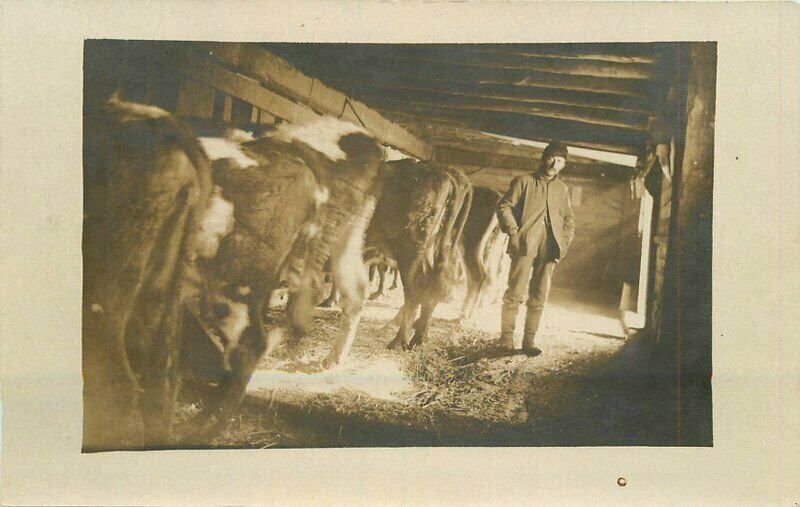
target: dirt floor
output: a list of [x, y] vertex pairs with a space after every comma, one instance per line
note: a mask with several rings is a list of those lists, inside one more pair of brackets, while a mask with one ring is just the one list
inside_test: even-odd
[[385, 349], [397, 329], [389, 323], [402, 302], [401, 289], [395, 289], [379, 300], [368, 302], [349, 361], [330, 372], [313, 372], [312, 366], [327, 354], [338, 324], [338, 309], [317, 309], [310, 335], [302, 343], [300, 356], [284, 349], [264, 359], [251, 381], [241, 414], [214, 443], [212, 447], [233, 448], [449, 446], [506, 446], [675, 445], [675, 418], [669, 374], [652, 366], [644, 339], [626, 339], [619, 322], [613, 296], [554, 290], [543, 318], [538, 344], [544, 353], [532, 359], [523, 355], [501, 356], [494, 346], [499, 326], [499, 305], [487, 305], [467, 322], [456, 322], [463, 292], [455, 292], [452, 301], [437, 308], [426, 345], [412, 352], [398, 353]]

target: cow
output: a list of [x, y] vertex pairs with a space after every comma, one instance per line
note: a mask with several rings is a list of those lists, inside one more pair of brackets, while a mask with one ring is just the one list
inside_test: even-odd
[[[398, 278], [399, 274], [396, 261], [387, 254], [373, 247], [367, 246], [364, 250], [364, 263], [368, 270], [368, 279], [370, 284], [372, 284], [377, 273], [379, 279], [376, 291], [370, 294], [368, 299], [371, 301], [377, 300], [384, 295], [385, 281], [386, 272], [391, 270], [393, 274], [393, 283], [389, 290], [397, 288]], [[325, 308], [331, 308], [334, 304], [338, 304], [339, 298], [336, 283], [332, 282], [329, 294], [318, 306]], [[325, 269], [326, 272], [330, 272], [330, 266], [328, 262]]]
[[[367, 232], [366, 244], [390, 253], [397, 262], [404, 293], [404, 304], [396, 318], [399, 328], [395, 337], [388, 345], [390, 349], [410, 350], [423, 343], [434, 308], [448, 296], [452, 285], [457, 256], [457, 248], [471, 204], [472, 188], [464, 173], [428, 161], [418, 162], [407, 159], [385, 163], [380, 173], [385, 190], [380, 196]], [[419, 318], [413, 322], [419, 308]]]
[[496, 287], [506, 242], [507, 236], [501, 233], [495, 211], [498, 202], [501, 197], [500, 192], [484, 187], [474, 186], [472, 205], [462, 236], [461, 247], [466, 274], [467, 291], [461, 311], [460, 320], [469, 319], [476, 308], [480, 306], [489, 292]]
[[[332, 350], [318, 367], [325, 370], [341, 363], [348, 355], [361, 315], [367, 287], [366, 272], [362, 259], [364, 235], [381, 188], [378, 174], [383, 158], [383, 147], [361, 127], [324, 116], [308, 124], [282, 124], [259, 139], [240, 143], [225, 139], [201, 139], [213, 160], [213, 192], [207, 214], [201, 218], [201, 228], [220, 233], [218, 241], [197, 245], [198, 257], [197, 296], [187, 306], [197, 325], [187, 327], [186, 344], [212, 340], [223, 362], [220, 378], [209, 379], [215, 384], [202, 400], [203, 409], [188, 440], [203, 442], [223, 428], [240, 404], [253, 371], [263, 355], [273, 351], [287, 336], [294, 344], [304, 335], [315, 303], [323, 296], [322, 270], [329, 261], [334, 281], [341, 292], [343, 319]], [[264, 326], [264, 306], [271, 293], [286, 283], [289, 295], [285, 313], [266, 332]]]
[[387, 272], [391, 272], [393, 276], [392, 285], [388, 288], [391, 290], [398, 287], [398, 281], [399, 273], [396, 260], [384, 252], [372, 247], [365, 248], [365, 256], [368, 269], [370, 283], [372, 283], [376, 274], [378, 277], [378, 287], [368, 298], [373, 301], [377, 300], [384, 296], [385, 284], [385, 279]]
[[177, 368], [183, 280], [191, 265], [190, 248], [197, 218], [207, 204], [212, 183], [209, 162], [191, 131], [164, 110], [154, 106], [124, 101], [116, 93], [103, 103], [88, 93], [84, 118], [84, 183], [82, 368], [84, 383], [83, 450], [90, 451], [161, 446], [170, 444], [173, 411], [180, 381]]

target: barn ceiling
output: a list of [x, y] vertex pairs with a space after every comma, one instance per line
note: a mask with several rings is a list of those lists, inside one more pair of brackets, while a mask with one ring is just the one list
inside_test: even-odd
[[283, 58], [303, 72], [359, 100], [435, 145], [466, 143], [498, 143], [486, 133], [542, 142], [558, 138], [574, 146], [628, 154], [640, 154], [653, 124], [666, 124], [674, 105], [670, 105], [671, 90], [679, 74], [677, 49], [675, 43], [531, 44], [287, 44], [264, 44], [266, 49]]

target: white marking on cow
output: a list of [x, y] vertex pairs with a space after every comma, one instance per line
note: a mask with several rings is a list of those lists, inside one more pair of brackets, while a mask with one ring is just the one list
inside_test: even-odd
[[154, 119], [169, 116], [168, 112], [156, 106], [141, 104], [122, 100], [116, 93], [107, 100], [107, 105], [112, 112], [116, 114], [117, 120], [123, 123], [134, 121], [140, 121], [146, 119]]
[[221, 187], [215, 186], [210, 202], [200, 218], [196, 249], [198, 255], [207, 258], [211, 258], [215, 256], [221, 239], [232, 231], [234, 223], [234, 205], [222, 197]]
[[256, 140], [252, 132], [239, 129], [235, 128], [231, 128], [226, 131], [225, 137], [229, 140], [238, 143], [242, 143], [251, 141]]
[[214, 137], [200, 137], [198, 139], [202, 145], [209, 159], [213, 161], [226, 158], [234, 160], [240, 167], [245, 168], [254, 166], [258, 166], [258, 162], [246, 155], [241, 149], [238, 143], [229, 139]]
[[93, 313], [102, 313], [105, 311], [104, 310], [103, 306], [97, 303], [93, 303], [90, 308]]
[[219, 328], [224, 334], [228, 341], [226, 348], [226, 354], [235, 348], [244, 330], [249, 326], [248, 304], [236, 302], [226, 298], [220, 298], [219, 302], [226, 304], [230, 313], [220, 320]]
[[376, 202], [375, 198], [370, 197], [366, 201], [361, 213], [356, 217], [342, 253], [333, 265], [334, 279], [338, 286], [341, 297], [340, 305], [343, 312], [343, 320], [331, 351], [322, 364], [323, 368], [330, 369], [344, 362], [349, 354], [361, 317], [368, 279], [365, 266], [362, 260], [363, 256], [363, 244], [366, 230], [374, 212]]
[[314, 223], [310, 223], [305, 226], [305, 236], [308, 238], [312, 238], [318, 235], [321, 229], [318, 225]]
[[273, 351], [280, 345], [283, 340], [286, 333], [283, 327], [278, 327], [270, 330], [267, 334], [267, 347], [265, 353], [267, 356]]
[[314, 203], [316, 207], [318, 207], [325, 203], [329, 200], [329, 189], [324, 186], [318, 186], [314, 193], [312, 197]]
[[248, 286], [239, 286], [237, 289], [238, 294], [241, 296], [246, 296], [252, 294], [252, 289]]
[[347, 156], [339, 146], [340, 139], [344, 136], [355, 133], [368, 134], [362, 127], [349, 122], [326, 116], [321, 116], [305, 124], [281, 124], [275, 132], [269, 133], [269, 137], [289, 143], [296, 140], [305, 144], [324, 155], [332, 161], [346, 160]]

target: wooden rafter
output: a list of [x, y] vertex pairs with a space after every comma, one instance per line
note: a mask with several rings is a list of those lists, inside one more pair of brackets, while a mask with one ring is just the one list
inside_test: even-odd
[[355, 94], [362, 96], [375, 95], [385, 96], [395, 94], [418, 93], [433, 96], [444, 96], [449, 95], [480, 99], [489, 99], [513, 102], [522, 104], [531, 103], [553, 104], [569, 106], [585, 107], [594, 109], [646, 114], [653, 115], [652, 104], [640, 98], [615, 95], [605, 95], [594, 92], [585, 92], [536, 87], [482, 83], [476, 84], [463, 84], [455, 83], [444, 88], [439, 81], [418, 81], [412, 84], [380, 84], [352, 81], [344, 85]]
[[531, 102], [523, 103], [493, 99], [486, 99], [449, 95], [443, 95], [436, 97], [428, 97], [418, 94], [407, 93], [392, 96], [378, 95], [364, 98], [367, 102], [378, 108], [387, 109], [413, 110], [425, 114], [426, 111], [435, 112], [443, 110], [468, 112], [473, 111], [488, 111], [500, 113], [510, 113], [527, 116], [565, 120], [601, 126], [608, 126], [637, 131], [646, 131], [649, 117], [640, 113], [629, 113], [594, 109], [585, 107]]
[[651, 65], [642, 63], [625, 63], [580, 59], [547, 58], [531, 54], [506, 53], [502, 54], [488, 54], [477, 52], [466, 55], [450, 55], [446, 53], [441, 55], [418, 57], [394, 57], [410, 62], [428, 62], [438, 64], [459, 65], [492, 69], [512, 69], [578, 76], [588, 76], [606, 79], [648, 80], [652, 78], [654, 73]]
[[290, 58], [302, 68], [306, 67], [334, 86], [345, 89], [343, 83], [364, 82], [380, 85], [393, 84], [412, 84], [421, 80], [445, 82], [449, 85], [476, 85], [486, 83], [505, 85], [528, 86], [550, 89], [579, 91], [589, 93], [647, 98], [653, 93], [656, 80], [634, 79], [613, 79], [594, 76], [565, 74], [513, 68], [470, 66], [467, 62], [435, 61], [394, 55], [384, 48], [360, 54], [359, 50], [316, 45], [312, 48], [291, 47], [285, 50]]

